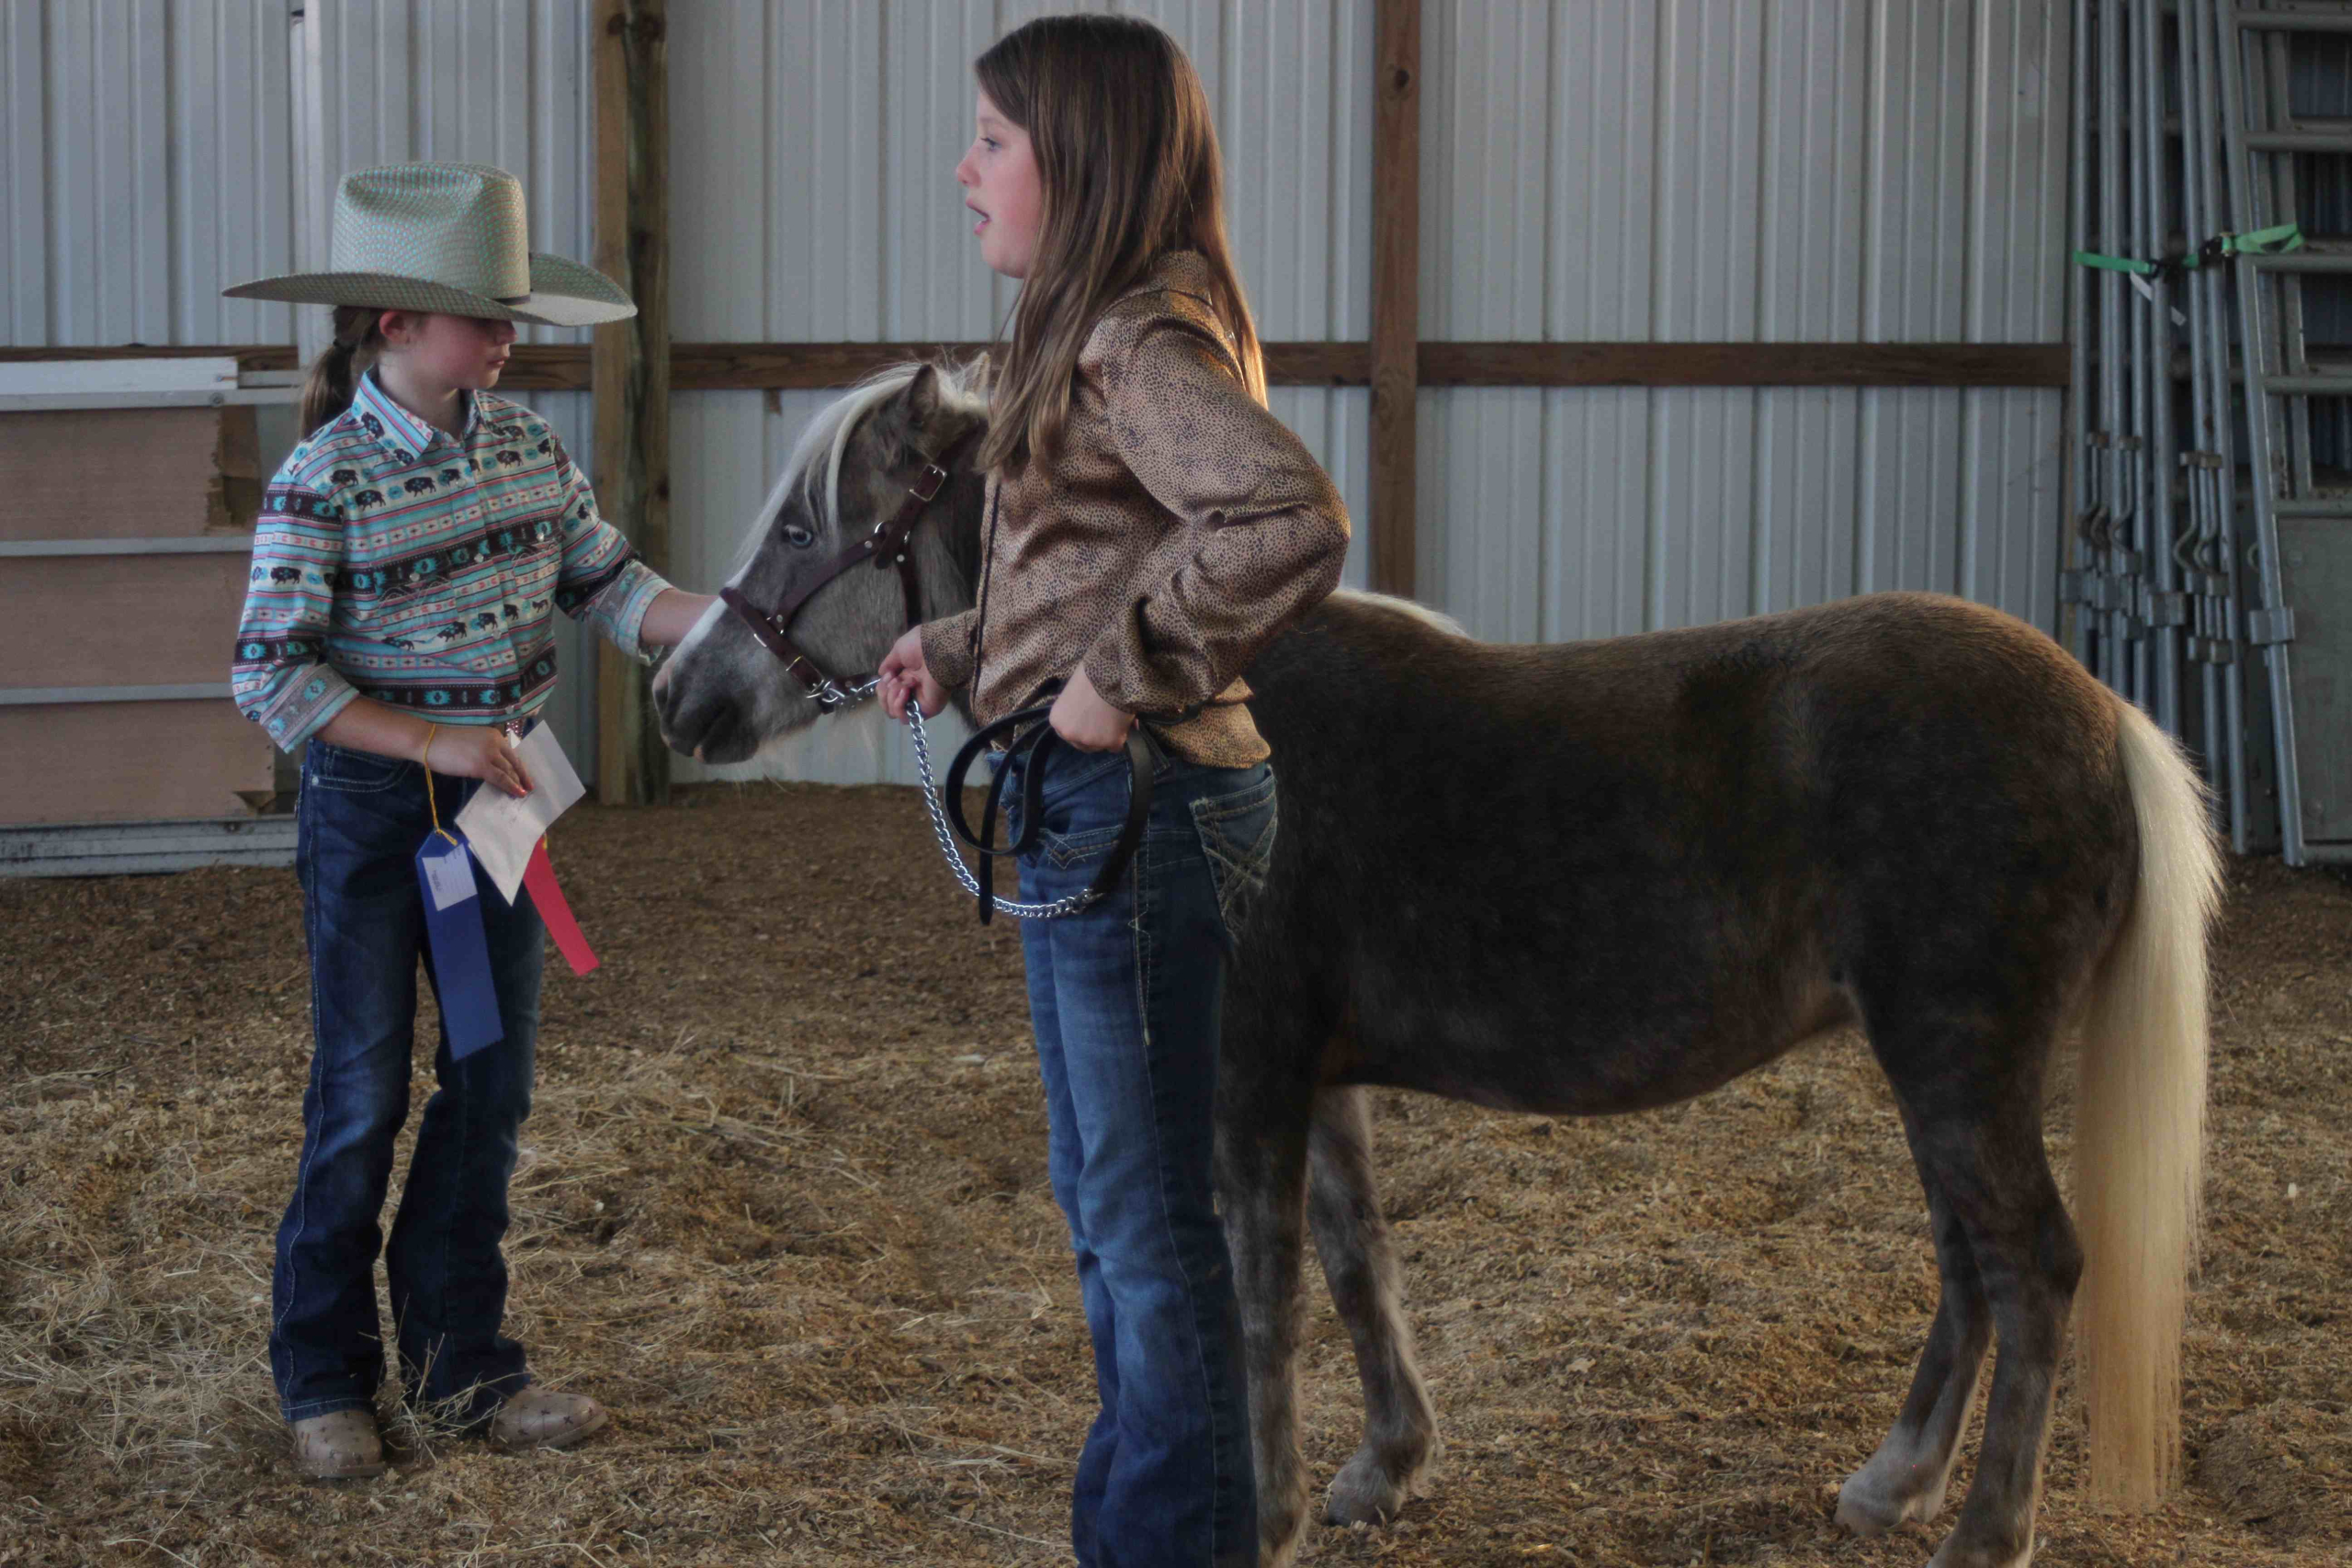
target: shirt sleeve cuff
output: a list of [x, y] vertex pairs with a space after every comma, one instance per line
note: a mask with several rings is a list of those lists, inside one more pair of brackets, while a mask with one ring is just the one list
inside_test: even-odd
[[631, 560], [599, 598], [615, 607], [611, 619], [610, 640], [626, 655], [642, 663], [652, 664], [655, 656], [640, 641], [644, 616], [657, 597], [673, 586], [639, 560]]
[[978, 619], [976, 611], [968, 611], [924, 623], [922, 628], [921, 642], [926, 669], [933, 680], [947, 690], [958, 690], [968, 684], [974, 673], [974, 660], [971, 641]]
[[327, 725], [360, 694], [339, 671], [322, 663], [294, 672], [282, 696], [258, 716], [266, 732], [280, 749], [290, 753]]

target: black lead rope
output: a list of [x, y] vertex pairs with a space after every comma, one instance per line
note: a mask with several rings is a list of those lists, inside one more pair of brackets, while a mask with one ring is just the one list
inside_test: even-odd
[[[1034, 849], [1040, 830], [1045, 758], [1057, 746], [1069, 749], [1049, 725], [1050, 705], [1039, 705], [1012, 713], [980, 728], [958, 750], [939, 787], [943, 805], [958, 837], [978, 852], [978, 919], [989, 924], [993, 915], [992, 870], [995, 858], [1019, 855]], [[1151, 802], [1156, 747], [1140, 722], [1130, 730], [1125, 745], [1131, 772], [1128, 813], [1118, 838], [1074, 911], [1106, 897], [1125, 874], [1143, 839]], [[963, 784], [974, 761], [998, 739], [1009, 736], [1005, 761], [988, 787], [981, 825], [976, 834], [964, 814]], [[1006, 782], [1018, 765], [1023, 776], [1021, 831], [1013, 843], [999, 848], [994, 840]]]

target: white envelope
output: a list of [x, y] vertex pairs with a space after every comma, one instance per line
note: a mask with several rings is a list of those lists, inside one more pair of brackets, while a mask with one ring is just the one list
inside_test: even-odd
[[520, 800], [485, 782], [456, 818], [477, 862], [511, 905], [521, 886], [532, 851], [553, 821], [584, 795], [584, 787], [548, 725], [540, 724], [514, 747], [533, 788]]

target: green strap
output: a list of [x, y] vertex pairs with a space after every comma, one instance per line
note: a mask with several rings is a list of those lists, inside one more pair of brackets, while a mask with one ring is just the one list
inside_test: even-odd
[[2294, 251], [2301, 247], [2305, 238], [2298, 223], [2292, 221], [2243, 234], [2223, 234], [2221, 238], [2222, 254], [2272, 254]]
[[2298, 223], [2291, 221], [2242, 234], [2222, 233], [2184, 255], [2155, 261], [2078, 250], [2071, 253], [2074, 264], [2090, 268], [2144, 276], [2156, 276], [2169, 271], [2193, 269], [2209, 261], [2233, 255], [2279, 254], [2300, 249], [2306, 240]]

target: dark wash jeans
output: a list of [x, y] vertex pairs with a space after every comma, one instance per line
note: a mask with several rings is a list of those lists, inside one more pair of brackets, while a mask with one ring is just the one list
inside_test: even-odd
[[[444, 1034], [435, 1063], [438, 1088], [426, 1105], [389, 1247], [379, 1228], [398, 1134], [408, 1115], [418, 965], [427, 949], [424, 912], [413, 858], [432, 828], [420, 765], [312, 741], [307, 750], [299, 797], [297, 863], [311, 967], [314, 1055], [303, 1105], [304, 1136], [294, 1191], [277, 1235], [269, 1357], [282, 1411], [289, 1421], [373, 1404], [385, 1363], [372, 1270], [380, 1247], [385, 1255], [401, 1375], [411, 1402], [436, 1404], [467, 1395], [456, 1417], [476, 1421], [529, 1382], [522, 1347], [500, 1334], [509, 1280], [500, 1246], [509, 1223], [507, 1190], [531, 1096], [541, 976], [543, 924], [525, 892], [512, 907], [479, 872], [477, 881], [505, 1038], [456, 1062]], [[469, 795], [474, 781], [433, 776], [444, 825]]]
[[[1158, 769], [1146, 840], [1117, 890], [1077, 918], [1023, 923], [1028, 988], [1048, 1114], [1050, 1185], [1069, 1223], [1102, 1404], [1080, 1455], [1073, 1494], [1072, 1540], [1081, 1568], [1255, 1563], [1256, 1508], [1244, 1371], [1232, 1271], [1214, 1194], [1213, 1138], [1221, 997], [1231, 937], [1264, 876], [1276, 829], [1275, 784], [1271, 768], [1218, 769], [1177, 762]], [[1086, 754], [1057, 749], [1045, 758], [1039, 843], [1020, 863], [1021, 897], [1048, 900], [1088, 886], [1126, 817], [1129, 771], [1125, 753]]]

